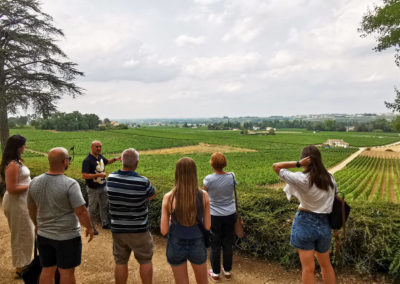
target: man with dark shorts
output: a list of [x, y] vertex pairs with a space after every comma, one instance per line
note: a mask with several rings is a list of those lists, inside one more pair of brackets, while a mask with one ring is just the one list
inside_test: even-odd
[[98, 234], [94, 224], [95, 213], [98, 206], [101, 220], [102, 228], [105, 229], [110, 229], [110, 223], [108, 213], [108, 205], [107, 194], [106, 179], [105, 166], [113, 163], [117, 160], [120, 160], [120, 157], [108, 159], [101, 155], [102, 145], [100, 141], [93, 141], [91, 145], [91, 151], [84, 160], [82, 166], [82, 178], [86, 180], [86, 187], [88, 195], [88, 201], [89, 205], [88, 207], [95, 236]]
[[156, 195], [155, 189], [147, 178], [136, 173], [139, 159], [139, 153], [134, 149], [130, 148], [125, 150], [122, 154], [122, 169], [109, 175], [107, 182], [107, 188], [109, 203], [109, 211], [111, 219], [111, 228], [113, 239], [113, 251], [115, 262], [115, 280], [116, 284], [123, 284], [127, 283], [128, 273], [128, 262], [132, 250], [136, 259], [140, 265], [140, 276], [143, 284], [148, 284], [152, 283], [153, 268], [152, 266], [153, 244], [152, 237], [148, 229], [148, 212], [147, 201], [154, 198]]
[[49, 171], [35, 178], [31, 181], [28, 193], [28, 207], [30, 216], [37, 230], [37, 239], [40, 261], [43, 268], [40, 277], [40, 283], [53, 283], [56, 269], [60, 271], [60, 279], [61, 283], [75, 283], [74, 269], [81, 264], [82, 245], [81, 240], [80, 224], [86, 228], [86, 236], [89, 236], [89, 243], [93, 237], [93, 232], [88, 212], [79, 185], [75, 180], [64, 175], [65, 170], [68, 168], [71, 159], [66, 149], [61, 147], [50, 150], [48, 157], [50, 167]]

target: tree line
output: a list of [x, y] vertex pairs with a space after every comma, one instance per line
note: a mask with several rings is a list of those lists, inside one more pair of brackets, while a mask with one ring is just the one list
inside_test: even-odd
[[123, 129], [127, 129], [129, 127], [125, 124], [121, 124], [113, 122], [110, 119], [106, 118], [104, 120], [100, 120], [96, 114], [83, 114], [78, 111], [71, 112], [73, 113], [56, 112], [45, 118], [41, 117], [36, 117], [32, 115], [25, 116], [11, 117], [8, 119], [10, 128], [17, 128], [22, 127], [31, 126], [37, 129], [64, 131], [91, 130]]
[[370, 132], [387, 132], [400, 131], [400, 119], [393, 120], [392, 122], [382, 118], [366, 122], [354, 122], [352, 121], [344, 122], [333, 120], [318, 121], [300, 120], [263, 120], [259, 122], [255, 122], [249, 121], [242, 124], [239, 122], [223, 122], [213, 123], [208, 125], [208, 130], [229, 130], [233, 129], [250, 130], [254, 128], [265, 129], [269, 127], [281, 129], [284, 128], [296, 128], [305, 129], [313, 131], [345, 131]]

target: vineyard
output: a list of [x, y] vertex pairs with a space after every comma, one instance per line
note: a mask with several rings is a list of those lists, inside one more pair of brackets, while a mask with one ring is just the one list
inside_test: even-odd
[[[93, 140], [100, 140], [103, 144], [103, 154], [108, 157], [117, 155], [127, 148], [134, 147], [140, 152], [147, 150], [162, 149], [167, 149], [198, 145], [205, 143], [223, 151], [225, 146], [234, 147], [237, 151], [226, 153], [228, 160], [227, 170], [235, 172], [239, 183], [239, 188], [250, 188], [258, 191], [265, 186], [271, 185], [280, 181], [278, 176], [274, 173], [271, 166], [274, 162], [286, 160], [298, 160], [303, 147], [310, 144], [321, 144], [329, 138], [343, 139], [352, 146], [372, 146], [393, 143], [399, 139], [398, 134], [390, 134], [327, 132], [314, 133], [307, 131], [290, 132], [267, 136], [242, 135], [237, 131], [211, 131], [204, 129], [194, 129], [159, 127], [148, 127], [125, 130], [101, 131], [58, 132], [29, 129], [13, 130], [12, 133], [19, 133], [27, 137], [27, 147], [31, 152], [27, 151], [24, 157], [33, 174], [38, 175], [47, 168], [47, 159], [42, 155], [54, 147], [61, 146], [69, 149], [74, 146], [74, 160], [68, 172], [70, 176], [80, 180], [81, 163], [90, 150], [90, 145]], [[335, 174], [341, 189], [349, 199], [360, 199], [371, 200], [382, 199], [397, 202], [400, 198], [398, 188], [397, 173], [399, 169], [398, 160], [363, 157], [358, 157], [343, 170]], [[139, 172], [155, 180], [156, 186], [163, 191], [168, 189], [172, 186], [176, 161], [183, 155], [178, 152], [171, 151], [171, 154], [147, 154], [141, 156]], [[329, 168], [337, 164], [359, 148], [354, 147], [326, 149], [320, 146], [325, 167]], [[200, 182], [211, 170], [209, 163], [210, 153], [200, 151], [184, 154], [191, 157], [197, 162]], [[107, 167], [108, 172], [114, 171], [120, 167], [119, 162]]]
[[[237, 147], [238, 151], [226, 153], [228, 160], [228, 170], [236, 173], [240, 186], [246, 186], [253, 187], [273, 184], [279, 182], [279, 177], [272, 171], [272, 164], [277, 161], [288, 160], [298, 160], [302, 149], [306, 145], [323, 143], [329, 137], [339, 138], [342, 133], [322, 133], [314, 134], [310, 132], [276, 134], [275, 136], [256, 136], [242, 135], [237, 131], [210, 131], [202, 129], [150, 128], [134, 129], [111, 131], [59, 132], [25, 129], [27, 130], [13, 130], [13, 133], [19, 133], [27, 138], [27, 149], [34, 152], [27, 151], [24, 158], [35, 176], [47, 168], [47, 160], [42, 153], [47, 153], [52, 147], [61, 146], [69, 149], [73, 146], [75, 157], [67, 175], [80, 179], [81, 163], [90, 150], [90, 145], [93, 140], [100, 140], [103, 145], [103, 153], [105, 157], [110, 157], [117, 155], [127, 148], [134, 147], [140, 152], [144, 150], [172, 148], [196, 145], [203, 143], [212, 144], [214, 150], [220, 148], [222, 152], [225, 146]], [[160, 180], [160, 188], [168, 188], [172, 186], [176, 161], [184, 155], [179, 153], [170, 154], [147, 154], [141, 156], [140, 165], [140, 172], [150, 178]], [[338, 163], [354, 152], [358, 148], [335, 148], [329, 149], [321, 148], [325, 165], [330, 167]], [[210, 153], [195, 152], [183, 154], [192, 157], [197, 163], [200, 182], [211, 170], [209, 163]], [[378, 142], [391, 142], [398, 138], [394, 135], [370, 140], [371, 144]], [[120, 163], [116, 163], [106, 168], [108, 172], [118, 169]], [[355, 142], [358, 135], [361, 142], [364, 138], [364, 133], [350, 136]], [[253, 151], [243, 153], [240, 149]]]
[[400, 201], [400, 193], [399, 188], [400, 178], [400, 159], [396, 158], [385, 158], [365, 156], [364, 155], [356, 158], [348, 164], [346, 168], [336, 173], [335, 178], [338, 184], [339, 191], [345, 194], [347, 200], [358, 200], [373, 201], [382, 200], [397, 203]]

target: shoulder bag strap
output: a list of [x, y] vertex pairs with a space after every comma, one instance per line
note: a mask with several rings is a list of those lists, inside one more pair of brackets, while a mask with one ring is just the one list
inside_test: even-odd
[[345, 211], [345, 197], [343, 194], [342, 203], [342, 219], [343, 235], [344, 239], [346, 236], [346, 229], [345, 222], [346, 224]]
[[238, 204], [237, 199], [236, 184], [236, 180], [234, 175], [232, 174], [234, 173], [229, 173], [232, 175], [233, 181], [234, 189], [235, 203], [236, 211], [238, 211]]

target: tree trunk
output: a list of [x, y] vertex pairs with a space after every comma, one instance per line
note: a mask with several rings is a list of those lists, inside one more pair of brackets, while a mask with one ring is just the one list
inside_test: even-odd
[[4, 102], [1, 102], [0, 100], [0, 135], [1, 149], [3, 154], [5, 148], [6, 142], [9, 137], [8, 117], [7, 112], [7, 107]]

